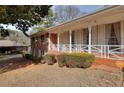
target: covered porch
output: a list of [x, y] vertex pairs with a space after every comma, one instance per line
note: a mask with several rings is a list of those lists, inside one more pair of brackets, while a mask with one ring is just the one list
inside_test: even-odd
[[73, 31], [69, 31], [61, 33], [57, 33], [57, 42], [56, 44], [52, 43], [50, 46], [50, 50], [58, 51], [63, 52], [85, 52], [92, 53], [96, 55], [96, 57], [106, 58], [120, 60], [124, 60], [124, 49], [123, 40], [121, 39], [121, 35], [123, 34], [122, 30], [119, 28], [121, 27], [120, 24], [122, 22], [119, 22], [115, 23], [102, 25], [98, 25], [93, 27], [90, 27]]
[[118, 60], [124, 60], [124, 20], [123, 15], [124, 13], [121, 11], [124, 11], [123, 7], [122, 6], [117, 8], [113, 11], [114, 10], [109, 10], [105, 12], [96, 14], [91, 16], [86, 16], [86, 19], [85, 17], [77, 20], [72, 20], [72, 22], [64, 24], [61, 25], [53, 29], [53, 31], [49, 31], [49, 36], [52, 32], [53, 33], [57, 34], [57, 43], [52, 43], [52, 41], [49, 41], [49, 50], [51, 50], [63, 52], [86, 52], [95, 54], [97, 58], [98, 57], [111, 59]]

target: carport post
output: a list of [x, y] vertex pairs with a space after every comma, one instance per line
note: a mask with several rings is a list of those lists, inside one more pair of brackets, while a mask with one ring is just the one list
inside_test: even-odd
[[57, 33], [57, 48], [59, 52], [60, 50], [60, 33]]
[[50, 42], [50, 33], [49, 33], [48, 44], [49, 42], [48, 46], [48, 50], [50, 50], [50, 45], [51, 47]]

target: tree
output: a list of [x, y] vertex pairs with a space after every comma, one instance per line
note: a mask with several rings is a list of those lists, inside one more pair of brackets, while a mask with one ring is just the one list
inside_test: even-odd
[[44, 27], [47, 28], [54, 26], [55, 25], [54, 21], [55, 23], [55, 18], [54, 14], [52, 10], [49, 10], [49, 11], [48, 15], [44, 17], [43, 22]]
[[28, 31], [31, 26], [32, 28], [32, 26], [37, 24], [42, 21], [43, 18], [47, 15], [48, 15], [48, 12], [51, 6], [52, 5], [33, 5], [35, 6], [31, 5], [30, 6], [26, 5], [3, 5], [5, 6], [0, 6], [0, 23], [3, 24], [11, 24], [15, 26], [16, 26], [16, 28], [20, 30], [27, 36], [29, 36], [26, 32]]
[[[55, 17], [52, 9], [51, 9], [48, 11], [48, 15], [46, 15], [44, 18], [43, 17], [41, 22], [37, 26], [36, 29], [37, 27], [39, 28], [39, 27], [42, 27], [44, 29], [51, 27], [51, 26], [54, 26]], [[39, 27], [38, 27], [39, 26]]]
[[81, 12], [80, 11], [76, 6], [70, 5], [69, 6], [65, 5], [66, 6], [56, 6], [55, 9], [56, 18], [56, 22], [60, 23], [64, 22], [68, 20], [70, 20], [80, 15]]
[[1, 32], [0, 36], [2, 37], [6, 37], [10, 35], [9, 34], [8, 30], [3, 28], [3, 26], [0, 26], [0, 34]]
[[53, 11], [51, 9], [48, 11], [48, 15], [45, 16], [40, 23], [34, 26], [31, 30], [30, 34], [31, 34], [41, 31], [45, 31], [46, 29], [55, 25], [55, 17]]

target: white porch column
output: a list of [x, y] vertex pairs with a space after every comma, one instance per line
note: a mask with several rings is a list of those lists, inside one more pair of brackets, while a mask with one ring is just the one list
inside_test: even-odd
[[51, 44], [50, 39], [50, 34], [49, 32], [48, 41], [48, 52], [50, 49]]
[[57, 36], [57, 48], [59, 52], [60, 50], [60, 33], [58, 33]]
[[91, 41], [92, 43], [91, 38], [91, 28], [93, 27], [89, 26], [88, 28], [89, 32], [89, 40], [88, 49], [88, 53], [91, 53], [91, 43], [92, 45]]
[[[121, 22], [121, 45], [124, 45], [124, 21], [122, 19]], [[123, 46], [121, 46], [122, 50], [123, 53], [124, 51], [124, 50]]]
[[124, 21], [121, 20], [121, 45], [124, 45]]
[[69, 34], [69, 51], [71, 54], [72, 50], [72, 31], [70, 29]]

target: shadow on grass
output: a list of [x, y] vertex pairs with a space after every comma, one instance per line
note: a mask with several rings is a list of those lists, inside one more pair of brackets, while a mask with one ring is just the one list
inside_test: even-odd
[[17, 69], [26, 67], [32, 64], [33, 64], [32, 61], [24, 59], [25, 58], [18, 57], [16, 58], [12, 58], [1, 61], [0, 62], [0, 74], [6, 72]]

